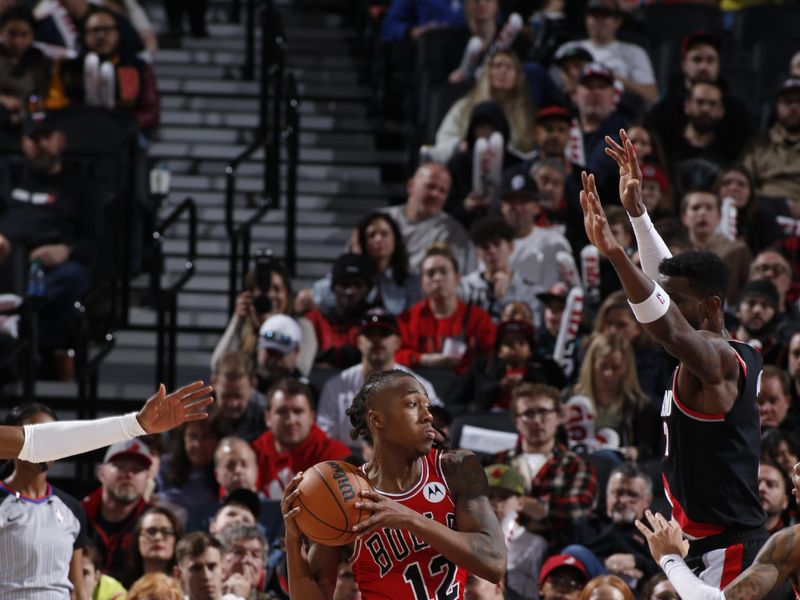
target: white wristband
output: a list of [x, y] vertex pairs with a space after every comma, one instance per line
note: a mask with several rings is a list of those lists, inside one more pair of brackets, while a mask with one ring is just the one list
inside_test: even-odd
[[635, 304], [629, 301], [629, 304], [638, 322], [645, 324], [650, 323], [664, 316], [668, 311], [670, 304], [670, 298], [666, 292], [656, 282], [653, 292], [647, 299], [640, 303]]
[[126, 415], [86, 421], [61, 421], [23, 426], [25, 438], [19, 454], [19, 459], [34, 463], [47, 462], [82, 453], [147, 434], [138, 421], [136, 413], [131, 413]]
[[671, 253], [662, 238], [655, 229], [646, 210], [641, 215], [637, 217], [628, 216], [635, 235], [638, 249], [640, 262], [643, 272], [651, 279], [655, 281], [658, 277], [658, 267], [663, 259], [671, 257]]

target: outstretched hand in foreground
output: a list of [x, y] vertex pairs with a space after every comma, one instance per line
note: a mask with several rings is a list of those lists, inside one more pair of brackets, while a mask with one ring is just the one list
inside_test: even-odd
[[583, 189], [580, 193], [580, 202], [584, 218], [584, 225], [588, 239], [603, 255], [607, 256], [616, 250], [622, 248], [614, 236], [609, 226], [598, 196], [594, 175], [589, 175], [585, 171], [581, 173]]
[[687, 555], [689, 548], [689, 541], [684, 539], [682, 530], [674, 519], [667, 521], [663, 515], [646, 510], [645, 516], [650, 525], [650, 528], [637, 518], [635, 522], [636, 527], [646, 538], [651, 554], [656, 562], [660, 564], [661, 558], [666, 555], [674, 554], [683, 557]]
[[605, 154], [615, 160], [619, 169], [619, 193], [622, 205], [631, 216], [637, 217], [646, 211], [642, 198], [642, 173], [635, 149], [625, 130], [621, 128], [620, 133], [621, 145], [609, 136], [605, 137], [606, 146]]
[[212, 387], [205, 385], [203, 381], [195, 381], [167, 395], [165, 387], [162, 383], [156, 394], [149, 398], [137, 416], [139, 422], [143, 429], [150, 435], [164, 432], [179, 426], [186, 422], [201, 420], [207, 418], [208, 414], [205, 408], [213, 402]]

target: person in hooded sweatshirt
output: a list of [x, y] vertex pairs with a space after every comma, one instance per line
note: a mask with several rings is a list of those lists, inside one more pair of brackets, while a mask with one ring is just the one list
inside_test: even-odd
[[473, 155], [476, 142], [480, 139], [488, 139], [495, 131], [503, 135], [504, 144], [501, 171], [521, 162], [520, 158], [509, 150], [510, 129], [508, 121], [501, 106], [493, 101], [485, 101], [476, 105], [471, 114], [465, 139], [466, 148], [457, 151], [446, 165], [452, 177], [452, 184], [444, 210], [462, 223], [468, 230], [473, 222], [488, 215], [491, 207], [496, 203], [498, 189], [484, 197], [480, 191], [473, 189]]

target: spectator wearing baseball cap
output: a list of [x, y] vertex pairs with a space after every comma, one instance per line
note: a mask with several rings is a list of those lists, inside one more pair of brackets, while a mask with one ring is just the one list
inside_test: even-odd
[[516, 468], [505, 464], [492, 464], [484, 469], [489, 485], [488, 498], [504, 532], [507, 548], [508, 564], [506, 576], [506, 584], [511, 598], [535, 598], [538, 594], [538, 585], [537, 574], [547, 548], [547, 543], [541, 536], [525, 529], [525, 516], [517, 512], [521, 498], [526, 492], [526, 481]]
[[585, 65], [579, 78], [575, 96], [575, 102], [577, 113], [577, 121], [571, 132], [570, 142], [566, 152], [569, 159], [576, 164], [595, 174], [598, 187], [601, 197], [613, 197], [612, 194], [618, 194], [618, 175], [616, 166], [604, 153], [605, 144], [604, 139], [607, 135], [618, 136], [619, 130], [629, 125], [629, 118], [618, 109], [619, 93], [614, 84], [616, 75], [606, 64], [595, 62]]
[[276, 382], [285, 377], [292, 377], [299, 378], [303, 377], [297, 366], [297, 360], [303, 339], [302, 330], [295, 319], [285, 314], [275, 314], [267, 318], [259, 329], [259, 337], [257, 343], [257, 360], [256, 375], [258, 391], [263, 394]]
[[[367, 256], [372, 263], [375, 277], [368, 298], [369, 305], [381, 305], [395, 314], [398, 314], [420, 299], [419, 279], [416, 274], [411, 273], [408, 254], [400, 227], [392, 216], [383, 211], [374, 211], [364, 216], [353, 231], [350, 243], [352, 251]], [[336, 303], [336, 298], [332, 288], [332, 275], [330, 272], [314, 283], [310, 290], [301, 290], [294, 306], [300, 305], [304, 313], [314, 308], [333, 309]]]
[[19, 168], [7, 169], [4, 186], [15, 192], [7, 194], [4, 210], [0, 216], [0, 289], [24, 296], [29, 262], [38, 261], [45, 275], [42, 305], [38, 311], [40, 346], [50, 352], [67, 344], [66, 333], [70, 319], [74, 316], [74, 305], [91, 287], [99, 249], [93, 190], [87, 179], [63, 159], [68, 140], [52, 111], [37, 111], [26, 118], [22, 126], [21, 147], [24, 158]]
[[347, 253], [338, 257], [333, 266], [331, 274], [331, 285], [336, 301], [335, 306], [331, 309], [318, 309], [307, 313], [306, 317], [313, 326], [318, 345], [318, 352], [315, 362], [316, 366], [343, 368], [351, 366], [359, 361], [360, 357], [356, 342], [360, 317], [368, 307], [368, 296], [374, 280], [374, 271], [372, 263], [366, 256], [351, 253]]
[[623, 16], [617, 0], [590, 0], [586, 5], [585, 24], [588, 38], [569, 43], [581, 46], [591, 54], [594, 61], [607, 65], [617, 79], [624, 85], [625, 89], [640, 96], [648, 105], [653, 103], [659, 96], [652, 64], [646, 52], [642, 47], [632, 43], [616, 40], [617, 33], [623, 22]]
[[90, 525], [89, 537], [96, 542], [103, 556], [103, 570], [119, 581], [123, 576], [124, 557], [131, 549], [134, 528], [139, 518], [145, 510], [151, 506], [143, 497], [147, 488], [149, 471], [152, 460], [148, 447], [140, 439], [134, 439], [112, 445], [107, 449], [103, 462], [97, 471], [101, 486], [83, 499], [82, 503]]
[[581, 561], [569, 554], [560, 554], [549, 557], [543, 564], [539, 573], [539, 593], [541, 600], [578, 600], [583, 589], [588, 582], [589, 578], [587, 570]]
[[461, 379], [453, 398], [454, 403], [458, 402], [467, 406], [467, 413], [494, 410], [509, 410], [512, 388], [520, 382], [544, 383], [560, 388], [566, 386], [566, 380], [558, 364], [551, 360], [536, 355], [534, 343], [534, 328], [531, 322], [516, 320], [504, 321], [498, 326], [494, 354], [489, 358], [478, 358], [466, 376]]
[[550, 72], [551, 78], [570, 102], [574, 103], [574, 95], [580, 75], [585, 65], [594, 61], [592, 54], [580, 45], [573, 42], [564, 44], [557, 49]]
[[351, 440], [349, 433], [351, 428], [346, 411], [350, 406], [354, 397], [372, 373], [396, 369], [405, 371], [413, 375], [424, 387], [432, 404], [440, 405], [441, 401], [431, 383], [426, 379], [405, 366], [395, 362], [394, 355], [401, 345], [400, 331], [397, 318], [391, 313], [380, 307], [368, 310], [360, 319], [357, 342], [361, 355], [361, 362], [343, 371], [326, 382], [321, 392], [317, 414], [317, 423], [329, 436], [346, 444], [356, 452], [361, 452], [361, 440]]
[[776, 93], [776, 101], [775, 124], [771, 126], [767, 132], [761, 134], [749, 151], [744, 156], [743, 163], [753, 176], [755, 186], [754, 191], [758, 195], [782, 200], [800, 198], [800, 76], [793, 76], [783, 80]]
[[[556, 254], [560, 251], [571, 251], [570, 245], [558, 227], [549, 227], [548, 219], [551, 213], [543, 209], [541, 202], [541, 191], [529, 170], [510, 170], [505, 173], [500, 198], [500, 212], [513, 234], [513, 246], [509, 261], [510, 268], [524, 281], [533, 282], [545, 288], [558, 280], [559, 276], [555, 260]], [[554, 213], [558, 219], [558, 209]], [[524, 300], [531, 304], [530, 298]], [[534, 162], [533, 169], [539, 163]]]

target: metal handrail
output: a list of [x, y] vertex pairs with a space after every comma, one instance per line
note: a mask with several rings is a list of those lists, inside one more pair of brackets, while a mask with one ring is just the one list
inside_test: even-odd
[[[248, 219], [238, 224], [234, 224], [234, 205], [236, 190], [236, 172], [241, 163], [265, 145], [266, 136], [261, 135], [226, 166], [225, 226], [230, 242], [229, 265], [228, 300], [229, 313], [233, 311], [238, 285], [239, 262], [240, 256], [239, 247], [242, 240], [247, 242], [241, 252], [242, 264], [242, 273], [246, 272], [249, 255], [249, 232], [252, 225], [259, 221], [273, 205], [263, 194], [257, 202], [258, 208]], [[264, 159], [266, 163], [266, 148], [264, 148], [265, 154]]]
[[[156, 384], [165, 383], [168, 389], [174, 389], [176, 380], [177, 332], [177, 300], [179, 293], [194, 274], [197, 257], [197, 208], [193, 198], [187, 197], [163, 220], [158, 228], [153, 234], [155, 255], [151, 272], [151, 288], [154, 296], [157, 323], [156, 364]], [[188, 213], [189, 224], [187, 257], [184, 263], [184, 272], [167, 288], [162, 288], [161, 279], [164, 273], [163, 242], [165, 238], [165, 233], [184, 213]]]
[[[233, 311], [239, 284], [239, 275], [246, 273], [250, 258], [250, 232], [253, 225], [261, 220], [268, 210], [277, 206], [280, 198], [280, 172], [281, 112], [283, 101], [283, 74], [286, 44], [282, 22], [279, 15], [274, 11], [271, 1], [267, 0], [262, 6], [260, 23], [262, 34], [260, 87], [259, 125], [255, 139], [226, 166], [225, 224], [230, 243], [228, 297], [229, 312]], [[259, 149], [263, 147], [263, 183], [262, 192], [255, 202], [257, 209], [245, 222], [234, 223], [234, 206], [236, 191], [236, 179], [238, 167]], [[270, 98], [273, 103], [271, 112], [269, 105]]]
[[297, 262], [296, 249], [296, 225], [297, 209], [296, 205], [297, 193], [297, 171], [299, 156], [300, 117], [299, 112], [300, 102], [294, 73], [289, 72], [287, 79], [286, 107], [285, 111], [287, 123], [283, 135], [287, 147], [286, 194], [286, 224], [285, 247], [284, 255], [286, 264], [291, 274], [295, 275]]

